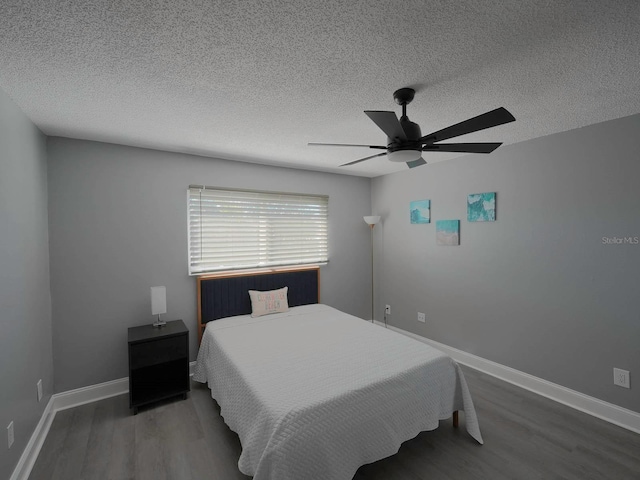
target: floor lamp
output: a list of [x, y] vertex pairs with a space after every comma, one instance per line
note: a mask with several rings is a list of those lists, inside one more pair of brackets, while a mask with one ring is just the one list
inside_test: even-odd
[[364, 216], [363, 218], [365, 222], [369, 225], [371, 232], [371, 321], [373, 324], [374, 318], [374, 255], [373, 234], [373, 230], [375, 226], [380, 220], [380, 216]]

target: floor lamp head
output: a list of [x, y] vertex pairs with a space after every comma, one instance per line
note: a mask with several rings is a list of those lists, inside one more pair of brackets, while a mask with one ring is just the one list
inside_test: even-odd
[[365, 222], [369, 225], [371, 229], [373, 229], [375, 225], [379, 222], [381, 217], [379, 216], [364, 216], [363, 218]]

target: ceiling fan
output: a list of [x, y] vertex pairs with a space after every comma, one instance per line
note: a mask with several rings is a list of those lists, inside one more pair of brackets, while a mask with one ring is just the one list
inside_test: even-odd
[[350, 166], [374, 158], [386, 155], [391, 162], [405, 162], [410, 169], [427, 163], [422, 157], [422, 152], [490, 153], [503, 143], [437, 143], [448, 139], [515, 121], [515, 117], [507, 110], [502, 107], [496, 109], [424, 136], [422, 136], [419, 125], [409, 120], [406, 113], [406, 107], [414, 98], [415, 90], [411, 88], [402, 88], [394, 92], [393, 96], [397, 104], [402, 105], [402, 116], [399, 121], [394, 111], [367, 111], [363, 112], [387, 135], [387, 145], [330, 144], [326, 143], [309, 143], [310, 146], [334, 146], [365, 147], [373, 149], [386, 150], [385, 152], [359, 159], [339, 166]]

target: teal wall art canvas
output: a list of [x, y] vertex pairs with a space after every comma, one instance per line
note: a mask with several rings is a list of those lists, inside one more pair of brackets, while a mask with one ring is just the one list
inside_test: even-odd
[[426, 224], [430, 223], [430, 200], [419, 200], [415, 201], [410, 201], [410, 214], [411, 224]]
[[468, 195], [468, 200], [467, 205], [468, 209], [468, 222], [491, 222], [496, 220], [496, 192], [488, 192], [484, 193], [472, 194]]
[[436, 232], [437, 244], [440, 245], [456, 246], [459, 245], [459, 230], [460, 220], [436, 220]]

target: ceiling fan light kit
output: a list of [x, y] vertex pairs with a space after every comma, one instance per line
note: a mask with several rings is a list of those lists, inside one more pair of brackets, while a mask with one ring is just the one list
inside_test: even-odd
[[421, 158], [421, 151], [411, 150], [397, 150], [395, 151], [391, 151], [387, 153], [387, 157], [389, 161], [394, 162], [411, 162], [417, 160]]
[[415, 90], [407, 87], [395, 91], [393, 95], [395, 102], [402, 106], [402, 115], [399, 120], [393, 111], [367, 111], [363, 112], [388, 136], [386, 146], [380, 145], [343, 144], [309, 143], [310, 146], [332, 146], [365, 147], [372, 149], [386, 150], [386, 153], [380, 153], [347, 163], [340, 166], [350, 166], [367, 160], [386, 155], [389, 161], [406, 163], [409, 168], [414, 168], [428, 163], [422, 158], [422, 152], [429, 152], [490, 153], [502, 144], [497, 142], [465, 143], [437, 143], [445, 140], [467, 134], [515, 121], [515, 117], [508, 111], [502, 107], [424, 136], [423, 137], [418, 124], [410, 121], [406, 113], [406, 107], [413, 99], [415, 95]]

